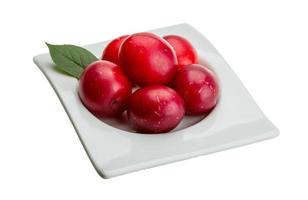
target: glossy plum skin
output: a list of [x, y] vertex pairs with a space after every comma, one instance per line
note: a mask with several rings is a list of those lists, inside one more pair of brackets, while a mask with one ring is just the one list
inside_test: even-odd
[[130, 36], [125, 40], [121, 46], [119, 55], [120, 59], [120, 64], [130, 79], [135, 83], [140, 86], [166, 84], [170, 83], [177, 69], [176, 65], [177, 61], [175, 53], [171, 46], [164, 40], [158, 36], [154, 34], [150, 33], [137, 33]]
[[192, 44], [186, 39], [180, 36], [176, 35], [167, 35], [163, 37], [173, 48], [175, 51], [177, 58], [178, 62], [178, 66], [182, 66], [190, 64], [197, 64], [198, 62], [198, 56], [196, 51]]
[[101, 59], [103, 60], [107, 60], [114, 63], [119, 65], [120, 64], [119, 57], [119, 50], [121, 45], [128, 36], [129, 35], [124, 35], [117, 38], [116, 38], [109, 43], [105, 48], [102, 54]]
[[116, 116], [120, 114], [126, 109], [127, 103], [132, 91], [132, 87], [130, 82], [124, 74], [124, 73], [120, 67], [112, 62], [100, 60], [93, 63], [88, 66], [84, 71], [80, 78], [79, 83], [79, 95], [82, 102], [87, 107], [90, 112], [99, 117], [112, 117]]
[[166, 86], [157, 85], [155, 86], [148, 86], [141, 88], [134, 92], [130, 99], [127, 114], [128, 118], [134, 129], [141, 133], [163, 133], [168, 132], [173, 129], [179, 124], [183, 117], [185, 113], [184, 103], [181, 97], [172, 89]]
[[201, 65], [197, 64], [188, 65], [184, 66], [180, 69], [178, 71], [172, 84], [172, 86], [178, 93], [183, 99], [185, 103], [186, 115], [200, 115], [209, 113], [215, 106], [218, 100], [219, 96], [219, 87], [218, 82], [215, 75], [212, 71], [205, 67]]

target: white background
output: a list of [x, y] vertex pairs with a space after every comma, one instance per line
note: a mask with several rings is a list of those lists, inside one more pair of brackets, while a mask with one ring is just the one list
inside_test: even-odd
[[[276, 1], [220, 1], [187, 1], [183, 4], [178, 1], [118, 1], [88, 0], [83, 2], [58, 0], [43, 1], [27, 0], [12, 0], [0, 2], [0, 143], [0, 199], [146, 199], [268, 199], [308, 199], [308, 193], [308, 105], [308, 70], [308, 8], [304, 0]], [[282, 132], [278, 138], [251, 145], [146, 170], [106, 180], [100, 178], [92, 166], [66, 114], [53, 90], [45, 78], [32, 61], [33, 56], [47, 51], [44, 41], [52, 43], [68, 43], [83, 45], [113, 38], [117, 36], [176, 24], [182, 22], [190, 23], [207, 37], [224, 57], [243, 82], [264, 112]]]

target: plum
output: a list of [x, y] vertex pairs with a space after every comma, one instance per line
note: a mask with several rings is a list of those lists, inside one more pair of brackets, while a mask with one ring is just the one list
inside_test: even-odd
[[169, 131], [175, 128], [179, 124], [183, 117], [185, 113], [184, 103], [181, 97], [172, 89], [166, 86], [160, 85], [156, 85], [152, 86], [146, 86], [135, 91], [132, 95], [129, 102], [127, 114], [128, 118], [134, 129], [142, 133], [164, 133]]
[[163, 37], [173, 48], [175, 51], [177, 58], [179, 67], [190, 64], [197, 64], [198, 62], [198, 56], [196, 51], [192, 44], [189, 41], [183, 37], [176, 35], [167, 35]]
[[86, 107], [95, 115], [99, 117], [113, 117], [121, 114], [126, 108], [128, 100], [131, 94], [132, 89], [132, 85], [128, 79], [125, 75], [120, 66], [108, 61], [101, 60], [93, 63], [86, 67], [80, 78], [79, 83], [79, 95], [81, 100]]
[[120, 64], [119, 57], [119, 50], [121, 45], [128, 36], [129, 35], [124, 35], [117, 38], [116, 38], [109, 43], [108, 44], [105, 48], [101, 57], [102, 60], [106, 60], [114, 63], [119, 65]]
[[156, 85], [160, 85], [167, 84], [171, 82], [177, 70], [176, 66], [177, 62], [176, 55], [172, 47], [164, 40], [158, 36], [154, 34], [150, 33], [137, 33], [128, 37], [123, 43], [120, 48], [119, 59], [120, 57], [120, 64], [123, 69], [130, 79], [130, 80], [140, 86]]
[[215, 75], [212, 71], [205, 67], [201, 65], [197, 64], [193, 64], [184, 66], [180, 69], [178, 71], [172, 84], [172, 86], [184, 100], [186, 113], [188, 115], [200, 115], [208, 113], [211, 109], [215, 107], [219, 97], [219, 89], [218, 82]]

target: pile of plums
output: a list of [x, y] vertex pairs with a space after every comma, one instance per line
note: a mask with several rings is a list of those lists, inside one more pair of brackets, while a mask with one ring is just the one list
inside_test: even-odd
[[101, 59], [87, 66], [80, 78], [79, 91], [79, 95], [83, 103], [92, 113], [98, 117], [119, 117], [126, 109], [129, 122], [135, 131], [142, 133], [165, 133], [170, 131], [176, 127], [181, 121], [185, 115], [204, 115], [209, 113], [215, 106], [218, 100], [219, 94], [219, 88], [217, 80], [214, 73], [206, 67], [198, 64], [198, 58], [196, 50], [188, 40], [178, 35], [167, 35], [162, 38], [152, 33], [145, 32], [122, 36], [111, 41], [104, 50]]

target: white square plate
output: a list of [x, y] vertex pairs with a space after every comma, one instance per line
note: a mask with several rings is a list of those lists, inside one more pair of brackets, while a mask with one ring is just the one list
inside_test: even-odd
[[[277, 136], [279, 132], [277, 128], [269, 121], [256, 104], [248, 92], [234, 73], [217, 51], [206, 38], [188, 24], [182, 24], [149, 31], [159, 35], [176, 34], [183, 36], [193, 43], [197, 50], [202, 63], [208, 63], [215, 72], [219, 80], [221, 95], [218, 104], [211, 114], [205, 118], [201, 117], [185, 117], [184, 121], [171, 133], [167, 134], [156, 134], [152, 135], [140, 134], [129, 132], [128, 128], [122, 123], [118, 121], [102, 121], [91, 114], [83, 105], [79, 99], [77, 92], [78, 84], [77, 79], [65, 75], [55, 70], [53, 63], [49, 54], [45, 54], [34, 57], [34, 61], [44, 74], [51, 84], [62, 103], [89, 157], [98, 173], [104, 178], [108, 178], [127, 173], [189, 158], [196, 156], [215, 152], [259, 141]], [[89, 45], [85, 47], [99, 57], [103, 49], [109, 41], [99, 43]]]

